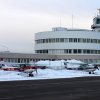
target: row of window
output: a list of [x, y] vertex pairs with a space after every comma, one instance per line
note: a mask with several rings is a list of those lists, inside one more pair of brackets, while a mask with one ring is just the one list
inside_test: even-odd
[[48, 54], [48, 50], [36, 50], [35, 53], [44, 53]]
[[35, 53], [40, 53], [53, 54], [100, 54], [100, 50], [96, 50], [82, 49], [66, 49], [62, 50], [64, 49], [59, 50], [53, 49], [55, 50], [49, 50], [45, 49], [47, 50], [36, 50]]
[[100, 43], [100, 39], [96, 39], [82, 38], [51, 38], [47, 39], [43, 39], [35, 40], [36, 45], [37, 44], [44, 43], [50, 43], [63, 42], [69, 42], [82, 43]]
[[[6, 58], [2, 60], [6, 62], [20, 63], [29, 63], [29, 61], [38, 62], [36, 61], [44, 60], [42, 61], [48, 60], [52, 61], [57, 60], [63, 60], [61, 59], [27, 59], [23, 58], [25, 59], [19, 59], [21, 58], [16, 59], [18, 58], [14, 59], [16, 58]], [[100, 59], [76, 59], [86, 63], [96, 63], [100, 62]], [[72, 60], [70, 59], [64, 59], [64, 60], [68, 61], [66, 60]], [[20, 60], [18, 62], [18, 59]]]
[[[33, 62], [33, 63], [39, 60], [43, 60], [43, 59], [39, 59], [33, 58], [32, 59], [28, 58], [3, 58], [5, 59], [1, 59], [6, 62], [21, 63], [26, 63]], [[46, 59], [44, 59], [44, 60], [45, 60]]]
[[83, 49], [84, 50], [80, 49], [66, 49], [65, 48], [64, 53], [72, 54], [70, 53], [79, 54], [100, 54], [100, 50], [95, 50]]

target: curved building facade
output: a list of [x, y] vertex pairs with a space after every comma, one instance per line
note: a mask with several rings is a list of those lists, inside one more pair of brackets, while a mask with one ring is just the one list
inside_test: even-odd
[[[91, 26], [93, 30], [77, 29], [69, 29], [61, 27], [57, 27], [52, 29], [52, 31], [43, 32], [39, 32], [35, 34], [35, 53], [40, 54], [49, 54], [53, 55], [62, 56], [62, 58], [66, 56], [68, 60], [69, 58], [70, 60], [70, 55], [73, 59], [74, 56], [77, 60], [78, 56], [80, 56], [80, 59], [84, 61], [85, 60], [87, 60], [87, 62], [100, 62], [100, 14], [96, 16], [93, 21], [93, 25]], [[82, 58], [83, 54], [85, 56], [84, 59]], [[90, 57], [91, 55], [91, 59]], [[95, 59], [94, 57], [95, 55]]]
[[35, 36], [35, 52], [38, 53], [56, 54], [76, 54], [74, 55], [79, 54], [100, 54], [100, 33], [98, 32], [86, 30], [82, 30], [78, 29], [79, 30], [74, 29], [62, 30], [60, 32], [59, 28], [55, 28], [56, 31], [44, 32], [37, 33]]

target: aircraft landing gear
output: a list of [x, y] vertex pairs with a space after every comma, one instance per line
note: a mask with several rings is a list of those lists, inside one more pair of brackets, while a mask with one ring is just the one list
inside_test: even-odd
[[88, 73], [91, 74], [91, 72]]
[[29, 77], [33, 77], [34, 75], [31, 73], [29, 73]]
[[93, 70], [93, 72], [91, 71], [90, 70], [89, 74], [95, 74]]

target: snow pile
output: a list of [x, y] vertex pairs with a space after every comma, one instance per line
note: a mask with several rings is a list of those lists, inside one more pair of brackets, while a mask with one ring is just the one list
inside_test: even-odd
[[78, 60], [72, 59], [73, 60], [68, 60], [65, 62], [77, 64], [77, 63], [80, 64], [84, 62]]
[[65, 61], [64, 60], [52, 61], [47, 60], [45, 61], [40, 61], [36, 62], [36, 65], [39, 66], [45, 66], [49, 68], [58, 70], [66, 68], [65, 67], [64, 63]]
[[44, 61], [40, 61], [36, 62], [36, 65], [39, 66], [45, 66], [52, 69], [57, 69], [58, 70], [66, 68], [79, 68], [80, 64], [85, 64], [81, 61], [77, 60], [72, 59], [74, 60], [69, 60], [65, 61], [65, 60], [51, 61], [48, 60]]
[[70, 68], [74, 69], [75, 68], [79, 68], [80, 64], [84, 64], [84, 62], [77, 60], [76, 60], [72, 59], [74, 60], [69, 60], [65, 61], [65, 64], [66, 68]]

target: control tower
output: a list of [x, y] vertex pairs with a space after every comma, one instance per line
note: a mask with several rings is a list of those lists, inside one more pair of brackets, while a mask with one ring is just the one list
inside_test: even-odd
[[98, 9], [99, 13], [93, 20], [93, 25], [90, 27], [95, 31], [100, 32], [100, 9]]

